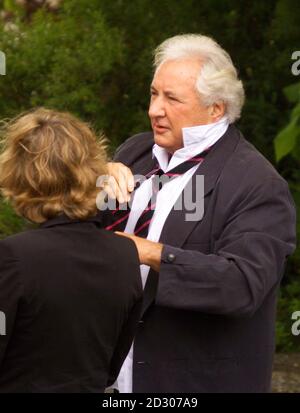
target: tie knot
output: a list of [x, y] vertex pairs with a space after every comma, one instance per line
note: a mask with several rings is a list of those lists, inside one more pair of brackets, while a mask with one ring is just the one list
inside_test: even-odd
[[174, 177], [179, 176], [183, 174], [193, 167], [202, 163], [202, 162], [209, 151], [210, 148], [186, 160], [173, 168], [166, 172], [163, 172], [158, 163], [157, 165], [154, 174], [159, 176], [160, 178], [161, 176]]

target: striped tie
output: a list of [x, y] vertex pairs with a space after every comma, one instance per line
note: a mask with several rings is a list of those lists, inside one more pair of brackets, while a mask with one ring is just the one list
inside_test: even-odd
[[[200, 165], [211, 148], [209, 148], [199, 154], [189, 159], [165, 173], [157, 164], [155, 168], [146, 175], [147, 180], [152, 177], [152, 195], [145, 209], [140, 216], [135, 226], [134, 235], [146, 238], [148, 234], [149, 228], [155, 209], [158, 192], [162, 189], [163, 185], [173, 179], [183, 174], [196, 165]], [[131, 210], [127, 206], [126, 210], [119, 207], [114, 211], [112, 212], [115, 222], [105, 228], [108, 230], [119, 231], [124, 231]], [[139, 184], [137, 181], [135, 190]]]

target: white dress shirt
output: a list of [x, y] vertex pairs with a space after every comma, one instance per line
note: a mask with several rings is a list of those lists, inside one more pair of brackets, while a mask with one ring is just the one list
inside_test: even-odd
[[[153, 157], [155, 156], [162, 170], [167, 172], [192, 157], [200, 153], [218, 141], [224, 134], [229, 126], [228, 118], [224, 117], [216, 123], [186, 128], [182, 128], [184, 146], [176, 151], [169, 162], [168, 152], [163, 148], [154, 143], [153, 148]], [[158, 242], [165, 222], [172, 208], [199, 165], [195, 165], [185, 173], [165, 183], [157, 195], [155, 210], [150, 224], [147, 239], [153, 241]], [[145, 180], [135, 192], [129, 217], [124, 232], [132, 234], [134, 232], [135, 226], [141, 214], [147, 206], [152, 194], [152, 176], [149, 179]], [[132, 393], [132, 380], [133, 352], [134, 344], [133, 344], [127, 357], [124, 362], [116, 383], [112, 387], [118, 388], [120, 393]], [[150, 267], [145, 265], [140, 265], [143, 288], [146, 282]]]

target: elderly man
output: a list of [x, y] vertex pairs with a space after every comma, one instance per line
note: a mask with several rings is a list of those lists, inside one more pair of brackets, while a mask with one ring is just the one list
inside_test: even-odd
[[[116, 191], [121, 202], [128, 200], [125, 189], [133, 190], [132, 174], [146, 177], [134, 192], [131, 209], [126, 212], [119, 210], [105, 213], [107, 229], [115, 231], [124, 230], [123, 236], [130, 237], [135, 243], [139, 254], [144, 290], [144, 308], [133, 346], [122, 368], [117, 384], [120, 392], [266, 392], [270, 390], [275, 324], [276, 296], [287, 258], [295, 249], [295, 210], [288, 186], [272, 166], [242, 135], [234, 125], [240, 114], [244, 99], [243, 86], [228, 54], [213, 39], [200, 35], [180, 35], [166, 40], [156, 50], [149, 112], [153, 133], [142, 133], [130, 138], [119, 148], [111, 165], [111, 173], [116, 179], [115, 189], [105, 187], [108, 192]], [[157, 187], [153, 183], [158, 176], [173, 178]], [[191, 215], [191, 204], [196, 208]]]

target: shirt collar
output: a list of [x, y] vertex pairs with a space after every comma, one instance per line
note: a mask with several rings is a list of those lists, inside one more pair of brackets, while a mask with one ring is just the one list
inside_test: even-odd
[[229, 122], [226, 116], [224, 116], [217, 122], [209, 124], [185, 128], [182, 129], [184, 146], [176, 151], [169, 162], [169, 155], [165, 148], [163, 148], [156, 144], [154, 144], [152, 151], [152, 156], [156, 158], [161, 168], [165, 172], [173, 168], [191, 157], [196, 155], [216, 143], [224, 134], [229, 126]]
[[55, 226], [60, 225], [64, 225], [77, 223], [88, 222], [93, 222], [97, 224], [97, 225], [101, 225], [102, 219], [102, 215], [99, 210], [98, 212], [97, 210], [97, 214], [94, 216], [89, 217], [84, 220], [74, 219], [69, 218], [68, 216], [63, 213], [60, 214], [54, 217], [49, 219], [41, 224], [40, 225], [41, 228], [46, 228]]

